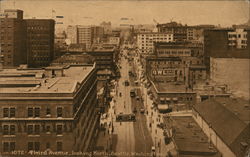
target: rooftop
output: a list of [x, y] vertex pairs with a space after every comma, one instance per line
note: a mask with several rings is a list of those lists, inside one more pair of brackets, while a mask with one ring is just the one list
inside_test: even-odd
[[190, 157], [192, 156], [199, 157], [206, 157], [204, 156], [216, 157], [218, 154], [217, 150], [213, 146], [209, 146], [208, 139], [208, 138], [191, 116], [174, 116], [170, 118], [172, 119], [167, 118], [163, 119], [165, 124], [166, 122], [167, 126], [172, 126], [173, 130], [173, 137], [180, 155], [180, 156], [187, 157], [190, 155]]
[[250, 129], [250, 112], [249, 101], [243, 100], [244, 99], [224, 98], [213, 98], [204, 101], [194, 106], [194, 109], [204, 120], [207, 123], [211, 125], [211, 127], [222, 140], [223, 141], [228, 145], [231, 150], [237, 154], [236, 156], [240, 156], [242, 155], [239, 155], [243, 153], [239, 146], [241, 141], [242, 142], [248, 143], [248, 147], [250, 144], [250, 137], [249, 133]]
[[170, 82], [172, 83], [159, 83], [151, 81], [151, 82], [155, 88], [158, 92], [167, 93], [185, 93], [189, 92], [187, 93], [194, 92], [191, 89], [187, 88], [186, 87], [184, 84], [177, 84]]
[[24, 70], [10, 69], [12, 70], [5, 69], [0, 72], [0, 94], [13, 93], [74, 93], [78, 83], [82, 83], [88, 74], [93, 70], [94, 66], [92, 65], [72, 65], [68, 66], [58, 66], [48, 67], [44, 69], [36, 70], [22, 69]]

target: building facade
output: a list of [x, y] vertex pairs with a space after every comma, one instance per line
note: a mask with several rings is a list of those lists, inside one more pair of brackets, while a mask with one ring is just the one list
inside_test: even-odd
[[155, 33], [151, 32], [153, 33], [146, 33], [138, 34], [137, 37], [137, 44], [138, 50], [142, 53], [151, 54], [153, 53], [154, 43], [155, 42], [170, 42], [174, 40], [173, 38], [173, 34], [169, 33]]
[[79, 26], [81, 25], [77, 26], [77, 32], [78, 44], [86, 44], [86, 48], [89, 49], [91, 46], [93, 39], [92, 33], [92, 29], [91, 26]]
[[49, 63], [53, 60], [54, 56], [54, 41], [55, 25], [55, 21], [51, 19], [28, 19], [26, 20], [27, 28], [27, 63], [29, 67], [44, 67], [49, 65]]
[[204, 33], [204, 49], [205, 63], [208, 68], [208, 71], [210, 71], [209, 67], [210, 63], [210, 57], [217, 58], [249, 58], [250, 44], [249, 45], [250, 37], [250, 30], [248, 29], [240, 29], [226, 28], [222, 28], [220, 29], [215, 29], [205, 30]]
[[[0, 102], [1, 106], [0, 121], [1, 125], [0, 140], [0, 150], [2, 155], [7, 155], [12, 151], [19, 150], [24, 153], [16, 156], [28, 156], [35, 151], [46, 152], [45, 156], [52, 156], [56, 153], [62, 156], [73, 151], [78, 152], [80, 151], [85, 152], [91, 150], [91, 144], [96, 134], [99, 119], [98, 114], [99, 111], [96, 100], [96, 67], [92, 65], [70, 65], [62, 66], [48, 67], [44, 69], [36, 70], [28, 70], [22, 69], [10, 71], [2, 71], [0, 80], [1, 90], [0, 94], [1, 98]], [[18, 80], [14, 79], [18, 76]], [[7, 77], [11, 75], [13, 77]]]
[[24, 20], [23, 19], [23, 11], [19, 10], [5, 10], [3, 16], [0, 17], [0, 26], [1, 30], [0, 37], [0, 54], [3, 55], [3, 67], [6, 68], [17, 67], [21, 64], [25, 64], [27, 63], [26, 52], [26, 24]]
[[69, 25], [67, 28], [66, 32], [67, 36], [67, 40], [68, 39], [70, 44], [77, 44], [78, 43], [77, 32], [77, 27], [75, 26]]

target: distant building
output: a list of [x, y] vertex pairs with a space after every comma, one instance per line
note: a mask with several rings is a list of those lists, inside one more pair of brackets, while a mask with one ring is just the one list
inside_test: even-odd
[[173, 34], [169, 33], [155, 33], [151, 32], [153, 33], [146, 33], [138, 34], [137, 37], [137, 45], [139, 52], [148, 54], [152, 54], [153, 53], [154, 43], [155, 42], [172, 42], [173, 40]]
[[89, 49], [91, 47], [93, 38], [92, 33], [92, 31], [91, 26], [84, 26], [80, 25], [78, 26], [77, 27], [77, 32], [78, 44], [85, 44], [87, 49]]
[[69, 39], [70, 44], [77, 44], [78, 42], [77, 31], [77, 27], [75, 26], [69, 25], [67, 28], [66, 32], [67, 36], [68, 41]]
[[106, 22], [104, 21], [99, 25], [104, 28], [104, 34], [110, 34], [112, 32], [111, 23], [112, 22]]
[[22, 69], [4, 70], [0, 72], [0, 84], [1, 88], [0, 95], [0, 104], [2, 113], [0, 117], [1, 134], [0, 135], [0, 150], [2, 155], [9, 153], [16, 150], [27, 152], [30, 151], [38, 151], [42, 152], [47, 151], [70, 153], [73, 151], [78, 152], [85, 152], [90, 150], [97, 132], [97, 127], [99, 124], [98, 108], [96, 100], [96, 70], [95, 65], [69, 65], [67, 66], [54, 66], [36, 70]]
[[195, 120], [209, 138], [209, 141], [221, 152], [222, 156], [231, 157], [243, 157], [247, 156], [247, 151], [249, 151], [250, 145], [250, 133], [249, 135], [250, 129], [250, 110], [249, 101], [244, 100], [240, 99], [228, 98], [217, 98], [215, 99], [209, 99], [200, 103], [194, 106], [193, 111], [193, 116]]
[[208, 68], [210, 64], [210, 57], [217, 58], [249, 58], [250, 44], [249, 45], [250, 37], [250, 29], [240, 29], [226, 28], [223, 28], [219, 29], [215, 29], [205, 30], [204, 35], [204, 45], [205, 63]]
[[27, 63], [29, 67], [44, 67], [49, 65], [50, 63], [54, 58], [54, 43], [55, 25], [55, 21], [51, 19], [28, 19], [26, 20], [27, 28]]
[[23, 19], [23, 11], [22, 10], [14, 9], [5, 9], [3, 14], [0, 15], [0, 18], [12, 18], [19, 19]]
[[173, 41], [182, 41], [187, 40], [187, 25], [185, 25], [185, 26], [179, 23], [175, 22], [171, 22], [169, 23], [161, 24], [157, 24], [157, 26], [158, 32], [163, 33], [173, 34]]
[[119, 37], [112, 36], [108, 37], [108, 42], [109, 44], [113, 44], [119, 46], [120, 44], [120, 37]]
[[23, 21], [23, 11], [19, 10], [5, 10], [3, 16], [0, 17], [0, 54], [3, 55], [3, 68], [10, 68], [17, 67], [21, 64], [25, 64], [27, 63], [26, 40], [26, 23], [24, 19]]
[[91, 31], [92, 35], [91, 33], [92, 39], [92, 43], [91, 41], [92, 45], [94, 43], [101, 43], [102, 39], [103, 41], [104, 35], [104, 28], [99, 26], [91, 26]]

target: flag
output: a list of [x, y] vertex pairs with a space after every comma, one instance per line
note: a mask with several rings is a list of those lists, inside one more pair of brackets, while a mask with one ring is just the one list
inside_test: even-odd
[[52, 13], [55, 13], [56, 12], [53, 8], [52, 11]]

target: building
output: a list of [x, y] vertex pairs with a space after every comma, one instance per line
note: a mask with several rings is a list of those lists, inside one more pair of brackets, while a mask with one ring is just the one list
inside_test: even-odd
[[77, 32], [77, 27], [75, 26], [69, 25], [67, 28], [66, 32], [67, 36], [67, 40], [68, 39], [70, 44], [77, 44], [78, 43]]
[[169, 23], [161, 24], [157, 24], [157, 26], [158, 32], [163, 33], [173, 34], [173, 41], [182, 41], [187, 40], [188, 35], [187, 34], [187, 27], [189, 26], [185, 25], [185, 26], [179, 23], [175, 22], [171, 22]]
[[97, 47], [93, 46], [91, 50], [87, 51], [87, 55], [88, 54], [92, 56], [93, 56], [95, 62], [98, 70], [103, 70], [107, 69], [114, 72], [116, 68], [116, 62], [118, 58], [118, 52], [115, 46], [107, 44], [106, 46], [104, 45], [97, 45]]
[[113, 36], [109, 36], [111, 37], [108, 37], [108, 42], [109, 44], [113, 44], [119, 47], [120, 43], [120, 37]]
[[111, 22], [106, 22], [104, 21], [99, 25], [104, 28], [104, 34], [108, 34], [112, 33]]
[[192, 107], [196, 102], [196, 93], [182, 84], [164, 83], [158, 82], [154, 82], [150, 80], [151, 87], [148, 93], [153, 92], [150, 94], [157, 108], [160, 113], [165, 113], [169, 111], [169, 109], [176, 111], [190, 110]]
[[[24, 152], [23, 156], [27, 156], [34, 151], [44, 152], [43, 156], [52, 156], [56, 154], [63, 156], [68, 153], [77, 152], [84, 152], [91, 151], [91, 145], [97, 133], [97, 128], [99, 124], [98, 108], [96, 98], [97, 93], [96, 88], [97, 81], [96, 76], [96, 69], [95, 65], [78, 65], [56, 66], [47, 67], [43, 69], [18, 69], [4, 70], [0, 72], [0, 104], [1, 108], [0, 121], [1, 126], [0, 139], [0, 150], [2, 155], [7, 155], [12, 151], [18, 150]], [[22, 156], [21, 153], [16, 156]]]
[[54, 43], [55, 25], [55, 21], [51, 19], [27, 19], [26, 21], [25, 19], [27, 26], [27, 63], [29, 67], [44, 67], [49, 65], [50, 63], [54, 58]]
[[235, 29], [231, 28], [222, 28], [218, 29], [214, 29], [206, 30], [204, 32], [204, 49], [205, 63], [208, 68], [208, 71], [210, 71], [209, 67], [210, 65], [210, 57], [217, 58], [249, 58], [250, 44], [249, 45], [250, 37], [250, 29], [246, 29], [238, 28]]
[[195, 120], [209, 138], [209, 140], [221, 153], [223, 157], [243, 157], [247, 156], [247, 151], [249, 151], [250, 145], [250, 133], [249, 135], [250, 129], [250, 120], [249, 116], [250, 114], [250, 110], [249, 101], [241, 99], [229, 98], [216, 98], [212, 99], [209, 99], [198, 104], [194, 106], [193, 111], [193, 116]]
[[0, 34], [0, 54], [3, 55], [3, 68], [10, 68], [17, 67], [21, 64], [25, 64], [27, 63], [26, 52], [26, 23], [24, 19], [23, 21], [23, 11], [19, 10], [5, 10], [3, 16], [0, 17], [0, 29], [1, 27]]
[[250, 89], [249, 90], [250, 83], [249, 78], [250, 64], [249, 66], [250, 60], [249, 58], [220, 58], [210, 57], [210, 79], [214, 81], [222, 84], [223, 83], [227, 84], [233, 93], [235, 95], [239, 97], [243, 97], [247, 99], [250, 99], [249, 95]]
[[152, 54], [153, 53], [154, 43], [155, 42], [169, 42], [173, 41], [173, 34], [169, 33], [157, 33], [151, 32], [153, 33], [146, 33], [138, 34], [137, 37], [137, 45], [139, 52], [148, 54]]
[[77, 32], [78, 44], [85, 44], [87, 49], [89, 49], [91, 47], [93, 39], [92, 33], [92, 29], [91, 26], [84, 26], [80, 25], [78, 26], [77, 27]]
[[103, 41], [104, 35], [104, 28], [99, 26], [91, 26], [91, 30], [92, 36], [91, 34], [92, 38], [92, 42], [90, 43], [101, 43]]
[[215, 146], [210, 143], [209, 143], [207, 135], [201, 130], [200, 126], [196, 123], [192, 117], [193, 116], [173, 116], [169, 117], [165, 117], [163, 121], [166, 127], [166, 132], [165, 141], [169, 141], [170, 138], [174, 141], [176, 149], [178, 153], [178, 157], [221, 157], [221, 155], [215, 147]]
[[77, 65], [81, 64], [79, 65], [86, 64], [94, 64], [94, 58], [92, 56], [85, 54], [73, 54], [67, 53], [54, 60], [51, 64], [52, 65]]

